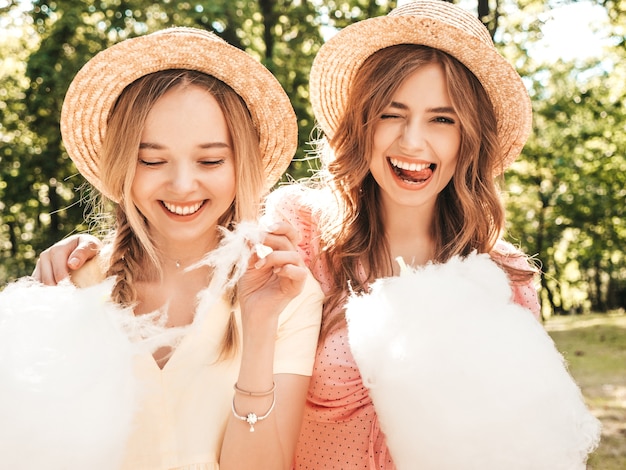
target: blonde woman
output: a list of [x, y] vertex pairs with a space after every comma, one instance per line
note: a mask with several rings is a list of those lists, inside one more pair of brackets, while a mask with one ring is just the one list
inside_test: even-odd
[[64, 102], [61, 125], [65, 147], [81, 173], [114, 209], [115, 229], [101, 255], [73, 274], [74, 283], [84, 288], [114, 278], [111, 300], [122, 307], [131, 308], [137, 318], [161, 311], [166, 329], [186, 331], [180, 341], [137, 355], [133, 373], [143, 389], [121, 459], [121, 469], [287, 469], [292, 462], [319, 331], [322, 295], [295, 248], [297, 233], [285, 223], [271, 224], [263, 235], [264, 253], [253, 256], [238, 284], [222, 289], [219, 300], [207, 303], [202, 294], [216, 286], [219, 264], [197, 266], [205, 256], [219, 248], [223, 238], [238, 225], [258, 218], [261, 198], [289, 165], [297, 143], [295, 117], [287, 96], [273, 76], [254, 59], [210, 33], [190, 28], [174, 28], [121, 42], [93, 57], [74, 78]]

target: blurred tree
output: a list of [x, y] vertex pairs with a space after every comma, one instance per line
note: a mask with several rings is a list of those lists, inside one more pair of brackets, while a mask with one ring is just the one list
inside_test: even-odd
[[[93, 54], [120, 40], [172, 25], [194, 26], [210, 30], [261, 60], [277, 77], [287, 91], [297, 112], [300, 134], [299, 150], [287, 174], [296, 179], [307, 176], [316, 161], [306, 160], [316, 134], [308, 97], [308, 74], [313, 59], [325, 37], [355, 21], [385, 14], [397, 5], [397, 1], [373, 0], [197, 0], [152, 2], [145, 0], [32, 0], [32, 8], [22, 12], [25, 3], [19, 0], [6, 0], [0, 10], [0, 29], [22, 33], [0, 35], [0, 230], [0, 282], [31, 272], [36, 253], [74, 230], [88, 230], [82, 218], [87, 207], [80, 176], [65, 153], [60, 138], [58, 121], [63, 97], [74, 74]], [[543, 267], [542, 294], [546, 310], [558, 313], [582, 307], [601, 310], [623, 305], [626, 300], [624, 203], [626, 138], [624, 112], [626, 73], [624, 69], [626, 50], [624, 36], [616, 35], [614, 55], [601, 61], [582, 64], [536, 64], [528, 53], [532, 44], [541, 38], [541, 26], [553, 0], [474, 0], [476, 14], [488, 28], [498, 47], [527, 80], [535, 112], [533, 136], [503, 183], [509, 216], [508, 237], [528, 252], [536, 254]], [[626, 0], [601, 0], [617, 33], [626, 26]]]
[[543, 265], [544, 273], [542, 283], [543, 295], [553, 313], [563, 313], [583, 309], [601, 311], [625, 306], [620, 296], [624, 285], [626, 266], [623, 248], [626, 244], [624, 205], [626, 198], [626, 122], [624, 70], [607, 71], [608, 64], [594, 61], [581, 68], [573, 63], [557, 62], [548, 70], [538, 70], [533, 79], [535, 132], [524, 149], [524, 158], [514, 166], [508, 178], [510, 226], [527, 250], [537, 254]]
[[534, 43], [541, 38], [541, 27], [550, 14], [550, 8], [564, 3], [539, 0], [521, 0], [505, 4], [507, 16], [501, 18], [501, 29], [496, 36], [497, 45], [516, 67], [527, 83], [533, 104], [534, 116], [534, 130], [520, 158], [507, 173], [503, 183], [508, 211], [508, 237], [528, 252], [535, 254], [544, 271], [541, 293], [545, 314], [554, 314], [620, 308], [626, 308], [626, 271], [624, 263], [624, 211], [623, 173], [615, 174], [624, 165], [626, 128], [624, 105], [626, 101], [623, 27], [626, 23], [623, 1], [597, 2], [607, 8], [614, 28], [602, 32], [613, 35], [616, 46], [600, 58], [584, 61], [537, 63], [530, 51]]
[[31, 185], [34, 177], [28, 166], [28, 155], [39, 151], [40, 147], [37, 133], [23, 117], [26, 109], [24, 100], [28, 82], [25, 76], [25, 66], [29, 52], [37, 46], [37, 40], [28, 34], [28, 25], [23, 23], [19, 14], [10, 14], [10, 6], [0, 9], [0, 51], [0, 243], [0, 280], [4, 280], [16, 273], [22, 273], [32, 269], [34, 254], [34, 247], [40, 245], [43, 234], [40, 224], [40, 197], [46, 197]]
[[21, 20], [22, 38], [1, 44], [2, 57], [20, 60], [5, 61], [1, 78], [3, 111], [0, 127], [2, 139], [0, 185], [2, 200], [0, 207], [0, 255], [7, 260], [0, 272], [0, 282], [32, 272], [35, 254], [74, 230], [87, 230], [83, 215], [88, 206], [88, 193], [83, 192], [84, 181], [64, 152], [59, 131], [59, 117], [63, 98], [73, 76], [87, 60], [99, 51], [120, 40], [170, 26], [194, 26], [213, 31], [235, 46], [245, 50], [260, 60], [275, 74], [290, 96], [298, 117], [300, 132], [299, 150], [288, 172], [291, 178], [307, 177], [311, 163], [306, 161], [308, 143], [313, 137], [314, 124], [308, 98], [308, 74], [313, 58], [322, 42], [322, 29], [330, 30], [369, 16], [385, 15], [396, 3], [357, 0], [325, 2], [270, 0], [163, 1], [157, 3], [145, 0], [32, 0], [30, 10], [22, 11], [25, 3], [18, 0], [8, 0], [0, 10], [5, 22], [10, 18]]

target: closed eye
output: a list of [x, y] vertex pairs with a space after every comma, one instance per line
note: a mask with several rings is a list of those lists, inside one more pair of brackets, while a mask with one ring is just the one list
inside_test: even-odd
[[165, 161], [152, 161], [141, 159], [139, 159], [139, 163], [145, 166], [150, 167], [155, 167], [161, 165], [165, 163]]
[[203, 166], [210, 167], [222, 165], [225, 161], [225, 159], [220, 159], [216, 160], [202, 160], [198, 162]]

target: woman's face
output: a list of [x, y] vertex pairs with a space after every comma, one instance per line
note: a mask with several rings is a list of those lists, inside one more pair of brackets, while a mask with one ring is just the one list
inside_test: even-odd
[[223, 113], [214, 97], [204, 89], [194, 85], [170, 90], [157, 101], [147, 116], [141, 139], [136, 170], [131, 189], [133, 200], [139, 210], [146, 218], [156, 245], [162, 247], [176, 245], [210, 248], [216, 237], [216, 226], [220, 217], [225, 213], [234, 201], [236, 188], [234, 156], [231, 139]]
[[381, 190], [382, 201], [386, 211], [392, 211], [396, 208], [418, 208], [421, 214], [432, 216], [438, 195], [450, 181], [454, 173], [460, 146], [461, 131], [458, 117], [451, 102], [443, 69], [440, 64], [429, 64], [413, 72], [401, 85], [379, 118], [374, 130], [372, 156], [369, 169]]

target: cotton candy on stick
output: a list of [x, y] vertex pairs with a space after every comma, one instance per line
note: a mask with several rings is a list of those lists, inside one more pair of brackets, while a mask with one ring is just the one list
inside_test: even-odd
[[368, 294], [349, 298], [347, 309], [350, 347], [372, 399], [391, 453], [399, 470], [571, 470], [584, 469], [587, 456], [597, 445], [600, 434], [600, 423], [588, 410], [578, 387], [568, 372], [562, 356], [539, 322], [527, 310], [511, 302], [511, 291], [505, 274], [488, 256], [473, 254], [464, 259], [454, 258], [446, 263], [413, 270], [405, 267], [400, 277], [376, 280]]
[[54, 287], [45, 286], [29, 281], [23, 280], [6, 287], [0, 295], [0, 454], [3, 468], [31, 470], [36, 469], [94, 469], [110, 470], [118, 467], [129, 431], [136, 404], [138, 386], [132, 375], [133, 347], [120, 326], [122, 311], [108, 301], [109, 282], [87, 289], [77, 289], [69, 283]]

